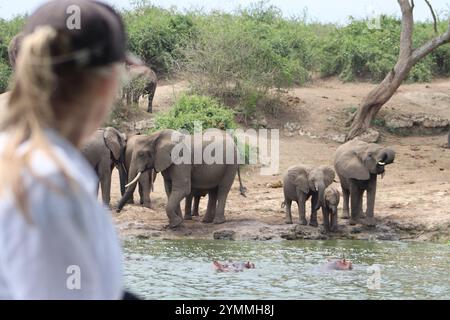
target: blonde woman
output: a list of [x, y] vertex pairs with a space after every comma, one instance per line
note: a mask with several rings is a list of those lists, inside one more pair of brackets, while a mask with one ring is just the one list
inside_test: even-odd
[[121, 66], [127, 58], [125, 33], [121, 18], [107, 5], [91, 0], [57, 0], [47, 2], [28, 18], [16, 63], [15, 75], [7, 105], [6, 118], [2, 120], [0, 143], [0, 299], [119, 299], [123, 297], [122, 261], [120, 245], [109, 214], [94, 196], [96, 188], [96, 176], [77, 149], [102, 124], [117, 93]]

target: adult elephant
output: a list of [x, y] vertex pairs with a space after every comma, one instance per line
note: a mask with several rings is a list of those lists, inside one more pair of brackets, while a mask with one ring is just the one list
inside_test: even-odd
[[110, 205], [111, 177], [113, 168], [116, 166], [119, 172], [121, 195], [125, 194], [125, 186], [127, 179], [127, 173], [124, 162], [127, 139], [126, 135], [111, 127], [98, 129], [90, 140], [82, 149], [83, 154], [94, 169], [99, 179], [99, 183], [101, 187], [103, 201], [106, 205]]
[[[368, 143], [358, 140], [351, 140], [338, 148], [335, 154], [334, 164], [336, 172], [339, 177], [343, 193], [343, 218], [349, 218], [349, 199], [351, 206], [351, 215], [350, 224], [353, 225], [359, 222], [363, 222], [370, 226], [375, 226], [374, 213], [377, 179], [378, 174], [384, 176], [385, 170], [385, 166], [394, 162], [395, 156], [395, 151], [389, 148], [383, 147], [374, 143]], [[367, 200], [366, 221], [360, 220], [364, 217], [362, 208], [364, 191], [367, 191]]]
[[[174, 130], [167, 129], [157, 132], [140, 141], [140, 146], [135, 148], [130, 165], [128, 189], [118, 204], [118, 212], [127, 203], [135, 189], [138, 181], [143, 173], [152, 169], [162, 174], [166, 192], [168, 198], [166, 211], [169, 221], [169, 227], [173, 228], [179, 226], [183, 221], [180, 204], [183, 199], [191, 194], [191, 190], [208, 190], [208, 209], [203, 220], [204, 222], [225, 223], [224, 211], [227, 197], [233, 183], [238, 168], [237, 159], [237, 150], [232, 137], [220, 130], [215, 130], [211, 142], [204, 139], [199, 143], [192, 141], [192, 136], [182, 134]], [[199, 160], [197, 150], [202, 155]], [[207, 159], [206, 155], [211, 155]]]
[[[143, 172], [139, 178], [138, 183], [138, 187], [140, 199], [140, 204], [145, 207], [152, 208], [152, 206], [150, 194], [153, 188], [154, 181], [156, 178], [156, 172], [153, 170]], [[133, 156], [140, 147], [140, 146], [144, 144], [148, 137], [144, 135], [134, 135], [128, 138], [126, 150], [125, 155], [125, 166], [128, 172], [129, 172]], [[128, 202], [134, 203], [133, 196], [132, 194]], [[136, 176], [132, 176], [130, 180], [134, 178]]]
[[307, 225], [307, 220], [305, 214], [305, 204], [308, 199], [311, 198], [311, 210], [310, 225], [316, 227], [318, 226], [317, 215], [317, 210], [326, 203], [324, 198], [325, 190], [333, 181], [335, 177], [334, 170], [328, 166], [321, 166], [314, 168], [310, 168], [303, 165], [289, 167], [283, 178], [284, 204], [286, 208], [286, 214], [285, 223], [292, 224], [291, 205], [293, 201], [297, 202], [299, 213], [299, 223], [303, 225]]
[[143, 95], [147, 95], [147, 112], [152, 113], [153, 109], [153, 101], [157, 85], [158, 80], [156, 75], [154, 71], [150, 68], [144, 65], [126, 65], [127, 73], [129, 77], [129, 83], [124, 89], [123, 94], [126, 101], [127, 105], [133, 103], [137, 104], [139, 101], [139, 97]]

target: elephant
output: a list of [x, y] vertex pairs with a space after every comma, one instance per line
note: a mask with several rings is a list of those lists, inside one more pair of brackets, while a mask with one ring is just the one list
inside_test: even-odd
[[102, 197], [103, 202], [107, 205], [110, 205], [111, 177], [112, 171], [115, 165], [119, 172], [121, 194], [125, 194], [125, 186], [127, 179], [127, 171], [124, 164], [125, 151], [127, 140], [126, 135], [111, 127], [107, 127], [98, 129], [87, 144], [81, 150], [83, 154], [95, 171], [99, 179], [99, 184], [101, 185]]
[[330, 231], [334, 232], [337, 231], [338, 225], [337, 221], [338, 213], [338, 207], [340, 200], [340, 193], [337, 188], [333, 187], [334, 186], [330, 186], [325, 189], [324, 201], [324, 205], [322, 206], [323, 220], [324, 227], [326, 231]]
[[299, 213], [299, 223], [303, 225], [308, 224], [305, 216], [305, 203], [311, 196], [311, 210], [310, 225], [316, 227], [318, 226], [317, 217], [317, 211], [325, 202], [325, 190], [333, 181], [335, 177], [334, 170], [329, 166], [321, 166], [314, 168], [310, 168], [303, 165], [289, 167], [283, 177], [283, 182], [284, 200], [283, 204], [286, 208], [286, 214], [285, 223], [292, 224], [291, 205], [292, 201], [297, 202]]
[[[349, 223], [352, 225], [362, 222], [370, 226], [375, 226], [374, 213], [377, 179], [378, 175], [384, 176], [385, 170], [385, 166], [394, 162], [395, 156], [395, 151], [389, 148], [384, 147], [374, 143], [368, 143], [358, 140], [351, 140], [338, 147], [335, 153], [334, 166], [342, 188], [344, 202], [343, 205], [343, 219], [349, 219], [349, 200], [351, 205], [351, 218]], [[362, 208], [364, 191], [367, 191], [367, 203], [366, 218], [363, 222], [363, 212]]]
[[156, 75], [154, 71], [150, 68], [144, 65], [140, 65], [136, 66], [132, 65], [126, 65], [127, 73], [131, 83], [124, 88], [122, 97], [126, 100], [127, 105], [133, 103], [137, 104], [141, 95], [148, 95], [147, 108], [147, 112], [152, 113], [153, 111], [153, 101], [157, 85], [158, 80]]
[[[183, 220], [180, 206], [180, 202], [194, 190], [201, 190], [208, 191], [208, 209], [202, 221], [206, 223], [213, 222], [217, 224], [226, 222], [224, 214], [227, 197], [239, 167], [237, 160], [237, 149], [232, 137], [221, 130], [214, 130], [212, 142], [203, 139], [201, 144], [192, 141], [192, 135], [184, 134], [174, 130], [166, 129], [154, 133], [140, 140], [133, 153], [129, 173], [129, 181], [126, 192], [119, 202], [117, 210], [120, 212], [134, 191], [137, 183], [143, 173], [152, 169], [163, 175], [167, 198], [166, 213], [168, 217], [170, 228], [174, 228], [182, 224]], [[207, 151], [214, 152], [214, 161], [210, 162], [204, 157], [197, 159], [196, 152], [200, 148], [203, 156]], [[222, 154], [216, 154], [218, 150], [223, 150]]]
[[[154, 182], [157, 176], [156, 172], [154, 170], [150, 170], [143, 173], [139, 179], [138, 184], [139, 187], [140, 203], [144, 207], [152, 209], [152, 205], [151, 201], [150, 194], [153, 188]], [[147, 140], [145, 135], [133, 135], [128, 137], [126, 150], [125, 155], [125, 167], [129, 173], [133, 155], [136, 149], [141, 145], [143, 140]], [[132, 203], [134, 202], [132, 194], [128, 202]]]

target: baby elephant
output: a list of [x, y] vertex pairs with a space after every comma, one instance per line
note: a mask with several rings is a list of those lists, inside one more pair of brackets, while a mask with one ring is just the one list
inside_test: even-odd
[[289, 167], [283, 178], [284, 204], [286, 207], [286, 215], [285, 222], [292, 225], [291, 206], [292, 201], [297, 202], [299, 213], [299, 223], [304, 225], [308, 224], [305, 215], [305, 203], [311, 196], [311, 210], [310, 225], [316, 227], [318, 226], [317, 217], [317, 210], [325, 204], [325, 190], [333, 181], [335, 177], [334, 170], [329, 166], [320, 166], [316, 168], [309, 168], [302, 165]]
[[337, 231], [338, 226], [337, 219], [337, 210], [340, 199], [340, 193], [337, 188], [332, 186], [328, 186], [325, 191], [325, 202], [322, 207], [323, 219], [323, 223], [326, 231], [330, 231], [334, 232]]

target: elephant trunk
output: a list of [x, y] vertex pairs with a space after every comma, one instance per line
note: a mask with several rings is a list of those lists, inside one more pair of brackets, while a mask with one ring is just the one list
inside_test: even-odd
[[325, 202], [324, 198], [325, 190], [325, 185], [323, 184], [319, 184], [317, 185], [318, 195], [318, 199], [314, 208], [315, 210], [319, 210], [320, 208], [320, 207], [324, 206]]
[[117, 212], [120, 212], [128, 201], [130, 200], [135, 190], [138, 183], [139, 177], [142, 172], [138, 172], [135, 168], [130, 168], [129, 177], [129, 184], [126, 186], [127, 188], [125, 192], [119, 202], [117, 208]]
[[126, 184], [128, 175], [125, 166], [124, 162], [120, 161], [117, 166], [119, 172], [120, 186], [121, 195], [123, 196], [125, 193], [126, 189], [125, 184]]
[[384, 161], [386, 164], [390, 164], [394, 162], [395, 156], [395, 151], [391, 149], [386, 149], [383, 155], [384, 157]]

